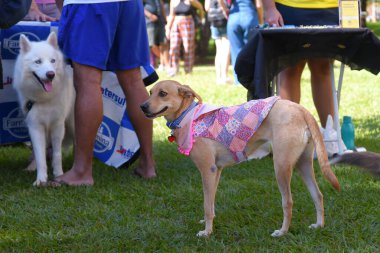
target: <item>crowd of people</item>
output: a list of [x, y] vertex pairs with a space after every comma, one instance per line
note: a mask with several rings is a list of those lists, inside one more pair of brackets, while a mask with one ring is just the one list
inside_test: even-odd
[[[153, 44], [150, 44], [153, 59], [160, 59], [161, 69], [166, 69], [168, 76], [174, 76], [178, 73], [181, 51], [183, 48], [184, 72], [187, 74], [191, 73], [193, 68], [195, 56], [195, 44], [196, 22], [205, 23], [205, 10], [207, 13], [207, 19], [210, 25], [211, 36], [215, 43], [216, 48], [215, 63], [216, 83], [221, 84], [230, 83], [231, 81], [228, 76], [228, 71], [231, 58], [233, 67], [238, 54], [243, 46], [247, 43], [249, 36], [249, 31], [259, 24], [263, 20], [261, 0], [234, 0], [229, 3], [223, 0], [205, 0], [204, 6], [197, 0], [170, 0], [168, 13], [164, 13], [163, 2], [156, 0], [145, 0], [144, 4], [147, 23], [148, 35]], [[169, 49], [168, 54], [163, 54], [165, 47]], [[162, 48], [160, 58], [157, 48]], [[237, 78], [235, 77], [235, 83], [238, 84]], [[152, 59], [152, 65], [156, 63]], [[165, 36], [162, 35], [164, 30]]]
[[[92, 185], [94, 181], [92, 175], [92, 167], [93, 149], [96, 133], [102, 119], [102, 100], [100, 92], [102, 70], [110, 70], [115, 72], [126, 96], [128, 112], [137, 134], [141, 146], [140, 161], [136, 173], [144, 178], [152, 178], [156, 176], [152, 147], [152, 122], [145, 118], [139, 106], [149, 96], [142, 81], [139, 66], [152, 63], [157, 64], [171, 76], [178, 74], [181, 49], [183, 45], [184, 71], [188, 75], [193, 71], [195, 40], [195, 24], [197, 20], [203, 21], [207, 15], [210, 24], [211, 34], [216, 46], [215, 67], [217, 84], [230, 82], [228, 75], [230, 52], [233, 67], [238, 54], [249, 38], [250, 30], [265, 20], [270, 26], [297, 25], [332, 25], [338, 22], [338, 1], [334, 0], [316, 1], [278, 0], [205, 0], [205, 7], [197, 0], [170, 0], [169, 5], [161, 0], [104, 1], [78, 0], [34, 0], [25, 20], [54, 21], [60, 19], [58, 44], [68, 59], [73, 63], [74, 75], [74, 83], [77, 94], [75, 105], [76, 135], [73, 167], [58, 179], [57, 184], [78, 185]], [[300, 78], [306, 62], [310, 68], [313, 97], [321, 122], [324, 127], [328, 114], [333, 115], [333, 103], [329, 73], [330, 59], [315, 59], [302, 62], [283, 71], [280, 75], [280, 97], [300, 103]], [[106, 43], [102, 40], [95, 38], [109, 38]], [[234, 81], [239, 84], [235, 76]]]

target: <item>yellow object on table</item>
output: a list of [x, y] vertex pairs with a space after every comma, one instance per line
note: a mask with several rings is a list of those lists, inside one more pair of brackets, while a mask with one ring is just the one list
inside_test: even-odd
[[339, 3], [339, 10], [340, 26], [343, 28], [359, 28], [360, 26], [360, 1], [358, 0], [340, 0]]

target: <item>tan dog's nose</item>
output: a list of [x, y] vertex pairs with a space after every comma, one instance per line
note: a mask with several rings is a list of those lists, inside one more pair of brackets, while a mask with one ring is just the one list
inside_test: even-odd
[[149, 111], [149, 104], [150, 103], [146, 102], [142, 104], [141, 103], [140, 107], [144, 113], [148, 113]]

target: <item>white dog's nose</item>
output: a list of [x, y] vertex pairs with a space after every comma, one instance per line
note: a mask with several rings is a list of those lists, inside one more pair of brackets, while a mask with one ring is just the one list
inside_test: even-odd
[[48, 71], [46, 74], [46, 76], [49, 80], [53, 80], [55, 76], [55, 72], [51, 71]]

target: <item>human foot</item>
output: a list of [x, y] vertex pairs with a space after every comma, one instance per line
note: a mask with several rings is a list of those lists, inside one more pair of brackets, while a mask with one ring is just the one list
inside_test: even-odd
[[136, 176], [146, 179], [151, 179], [156, 177], [157, 176], [155, 170], [155, 168], [154, 167], [150, 169], [142, 169], [139, 167], [135, 169], [134, 168], [133, 172]]
[[56, 186], [56, 187], [64, 185], [71, 186], [91, 186], [95, 183], [93, 179], [92, 174], [88, 173], [82, 174], [84, 173], [79, 173], [72, 169], [62, 175], [58, 177], [57, 177], [53, 180], [49, 181], [49, 186]]
[[141, 153], [139, 159], [139, 163], [137, 168], [135, 169], [134, 170], [134, 174], [142, 178], [147, 179], [155, 178], [156, 177], [155, 162], [152, 157], [152, 155], [146, 155], [143, 153]]

